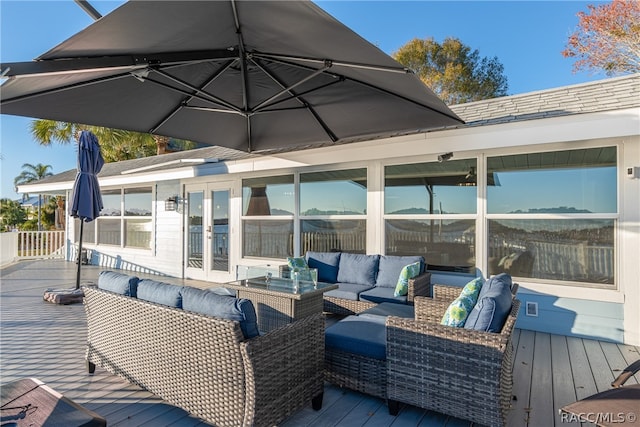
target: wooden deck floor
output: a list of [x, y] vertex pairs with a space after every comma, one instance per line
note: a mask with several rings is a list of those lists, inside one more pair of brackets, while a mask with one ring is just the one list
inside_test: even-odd
[[[0, 380], [2, 384], [21, 378], [36, 377], [61, 393], [105, 417], [109, 426], [145, 426], [152, 427], [209, 425], [145, 391], [99, 369], [92, 376], [86, 373], [84, 361], [86, 326], [83, 307], [79, 304], [64, 306], [47, 303], [42, 300], [43, 291], [48, 287], [71, 288], [75, 282], [75, 264], [57, 260], [24, 261], [1, 270], [0, 313]], [[610, 387], [610, 382], [631, 362], [640, 358], [640, 348], [612, 343], [517, 330], [515, 336], [514, 401], [509, 426], [576, 426], [560, 418], [558, 407]], [[408, 406], [403, 407], [398, 417], [389, 416], [384, 401], [326, 384], [322, 411], [315, 412], [309, 407], [298, 412], [284, 422], [282, 426], [366, 426], [371, 427], [394, 426], [469, 426], [468, 422]], [[95, 281], [101, 268], [83, 265], [83, 281]], [[637, 383], [639, 378], [632, 378], [629, 383]]]

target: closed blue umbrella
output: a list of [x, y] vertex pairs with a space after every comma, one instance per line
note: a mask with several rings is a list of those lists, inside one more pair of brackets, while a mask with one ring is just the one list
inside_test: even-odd
[[80, 230], [78, 254], [78, 263], [76, 285], [76, 289], [79, 289], [80, 279], [83, 232], [83, 226], [84, 222], [90, 222], [99, 216], [103, 206], [97, 175], [100, 171], [104, 163], [97, 137], [91, 131], [82, 131], [79, 138], [78, 145], [78, 172], [76, 176], [72, 192], [72, 197], [70, 207], [70, 216], [80, 219]]

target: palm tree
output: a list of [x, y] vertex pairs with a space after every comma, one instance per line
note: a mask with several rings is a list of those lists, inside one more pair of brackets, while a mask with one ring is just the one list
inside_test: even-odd
[[[27, 163], [22, 165], [23, 171], [14, 180], [14, 184], [16, 187], [19, 185], [37, 181], [53, 174], [50, 169], [52, 168], [51, 165], [44, 165], [39, 163], [35, 165]], [[38, 193], [38, 230], [41, 230], [41, 215], [42, 195]]]
[[[170, 138], [162, 136], [108, 128], [48, 120], [34, 120], [31, 124], [30, 129], [33, 137], [42, 145], [48, 146], [55, 142], [63, 144], [75, 142], [75, 137], [81, 130], [90, 130], [95, 134], [100, 142], [103, 157], [106, 162], [112, 162], [151, 156], [155, 154], [163, 154], [167, 152], [167, 148]], [[184, 149], [194, 148], [195, 144], [189, 141], [175, 140]]]

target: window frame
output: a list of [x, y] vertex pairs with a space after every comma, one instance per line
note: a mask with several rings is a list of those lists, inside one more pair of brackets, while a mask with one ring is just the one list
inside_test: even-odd
[[596, 289], [602, 291], [615, 291], [619, 290], [620, 259], [619, 230], [621, 206], [621, 181], [620, 176], [622, 153], [622, 147], [620, 143], [613, 142], [609, 143], [585, 143], [577, 147], [558, 146], [548, 147], [544, 146], [526, 147], [518, 147], [514, 149], [487, 150], [483, 152], [484, 156], [481, 173], [485, 181], [488, 168], [488, 159], [492, 157], [525, 154], [548, 153], [567, 151], [576, 151], [586, 149], [606, 148], [610, 147], [616, 150], [615, 178], [616, 192], [616, 213], [488, 213], [488, 197], [486, 183], [484, 187], [484, 204], [482, 213], [484, 233], [483, 238], [483, 250], [487, 252], [483, 258], [482, 269], [489, 276], [489, 262], [488, 255], [490, 238], [489, 233], [489, 221], [496, 220], [537, 220], [590, 219], [613, 220], [613, 242], [612, 246], [613, 254], [613, 284], [606, 284], [565, 280], [546, 279], [531, 277], [526, 277], [521, 280], [536, 287], [572, 287], [580, 289]]

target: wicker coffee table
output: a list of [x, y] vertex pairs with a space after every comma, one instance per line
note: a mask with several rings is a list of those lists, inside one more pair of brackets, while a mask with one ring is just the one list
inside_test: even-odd
[[236, 291], [237, 298], [245, 298], [251, 300], [255, 307], [259, 325], [262, 332], [266, 332], [323, 310], [323, 292], [339, 288], [336, 284], [332, 284], [320, 282], [315, 283], [308, 281], [299, 281], [296, 287], [292, 279], [259, 277], [227, 283], [223, 287]]

